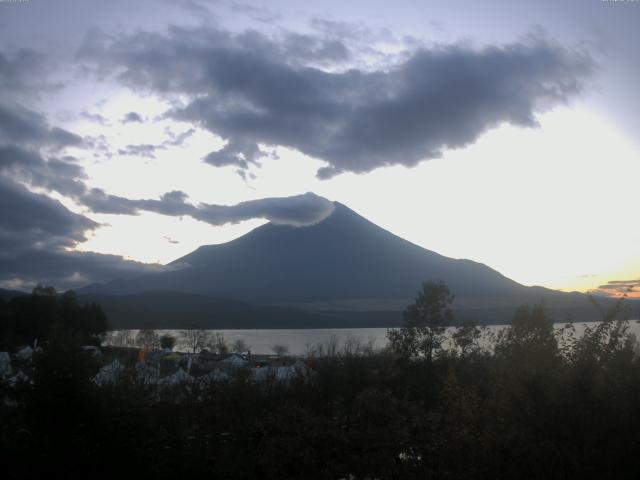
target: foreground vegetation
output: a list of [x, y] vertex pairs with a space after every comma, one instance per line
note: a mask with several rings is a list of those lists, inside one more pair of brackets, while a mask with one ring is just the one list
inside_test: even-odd
[[129, 375], [115, 385], [99, 388], [91, 381], [97, 370], [96, 360], [80, 350], [84, 338], [74, 329], [58, 329], [43, 342], [43, 351], [35, 356], [33, 383], [0, 386], [0, 463], [5, 478], [20, 478], [60, 472], [64, 478], [90, 477], [105, 478], [123, 474], [159, 479], [201, 474], [210, 478], [448, 478], [636, 478], [640, 472], [640, 362], [635, 339], [627, 333], [627, 323], [616, 319], [616, 309], [606, 313], [602, 321], [579, 338], [571, 335], [571, 326], [559, 334], [541, 306], [521, 307], [514, 315], [512, 324], [492, 339], [482, 329], [472, 326], [459, 327], [450, 346], [445, 343], [444, 326], [453, 319], [449, 307], [453, 299], [445, 285], [426, 282], [415, 303], [407, 308], [404, 328], [389, 332], [390, 349], [377, 352], [355, 341], [338, 350], [327, 348], [314, 350], [307, 361], [314, 374], [287, 382], [256, 383], [241, 372], [226, 381], [194, 384], [159, 391]]

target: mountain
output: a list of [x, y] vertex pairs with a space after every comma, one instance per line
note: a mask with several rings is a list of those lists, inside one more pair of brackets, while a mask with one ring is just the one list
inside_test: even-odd
[[500, 296], [511, 295], [525, 288], [486, 266], [472, 261], [451, 259], [417, 246], [375, 225], [337, 202], [333, 213], [324, 221], [308, 227], [300, 227], [266, 224], [233, 241], [224, 244], [204, 246], [170, 264], [176, 270], [146, 275], [132, 279], [111, 282], [104, 286], [91, 286], [93, 292], [127, 294], [153, 290], [171, 290], [212, 295], [248, 301], [275, 304], [295, 302], [311, 302], [341, 299], [410, 299], [426, 278], [443, 279], [459, 296]]
[[[300, 308], [306, 311], [332, 315], [334, 319], [343, 316], [345, 324], [355, 315], [383, 318], [382, 312], [393, 312], [388, 321], [396, 324], [400, 311], [412, 300], [424, 279], [444, 280], [456, 296], [456, 307], [463, 318], [472, 317], [480, 321], [506, 322], [517, 305], [544, 300], [548, 307], [563, 316], [567, 313], [582, 315], [593, 312], [583, 294], [567, 294], [538, 287], [525, 287], [485, 265], [473, 261], [448, 258], [413, 244], [377, 226], [343, 205], [336, 202], [333, 214], [313, 226], [297, 227], [268, 223], [229, 243], [204, 246], [170, 264], [166, 271], [124, 280], [115, 280], [104, 285], [92, 285], [80, 290], [80, 294], [125, 295], [139, 295], [145, 292], [165, 292], [164, 296], [188, 294], [231, 300], [247, 304], [276, 305]], [[324, 317], [313, 317], [310, 323], [316, 326]]]
[[28, 293], [16, 290], [12, 290], [4, 289], [0, 288], [0, 298], [5, 301], [8, 301], [15, 297], [20, 296], [28, 295]]

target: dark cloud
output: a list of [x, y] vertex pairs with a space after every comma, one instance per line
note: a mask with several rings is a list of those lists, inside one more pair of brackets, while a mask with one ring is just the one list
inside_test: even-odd
[[[189, 129], [176, 135], [169, 129], [165, 129], [168, 138], [160, 144], [131, 144], [117, 150], [118, 155], [145, 158], [156, 158], [156, 152], [172, 147], [178, 146], [182, 146], [187, 139], [195, 133], [195, 128], [189, 128]], [[230, 162], [227, 164], [235, 164], [235, 162]], [[107, 152], [109, 150], [105, 147]], [[266, 153], [261, 151], [260, 153]]]
[[4, 252], [14, 251], [25, 247], [58, 249], [70, 247], [84, 240], [86, 232], [97, 227], [96, 223], [85, 217], [72, 213], [60, 203], [44, 195], [35, 194], [4, 176], [0, 176], [0, 203], [11, 208], [3, 208], [3, 214], [0, 218], [0, 243]]
[[39, 63], [42, 59], [33, 53], [21, 52], [10, 61], [0, 53], [0, 205], [4, 206], [0, 220], [0, 285], [27, 289], [39, 282], [53, 285], [63, 289], [130, 275], [134, 275], [162, 268], [158, 265], [147, 265], [126, 260], [120, 256], [74, 251], [75, 246], [86, 240], [87, 234], [100, 226], [87, 217], [73, 213], [57, 201], [47, 196], [30, 191], [25, 185], [81, 200], [87, 189], [83, 181], [87, 176], [76, 159], [64, 154], [63, 149], [72, 146], [84, 146], [84, 139], [66, 130], [50, 126], [43, 116], [15, 102], [15, 97], [38, 88], [31, 76], [42, 73]]
[[90, 252], [55, 250], [31, 249], [24, 249], [9, 256], [0, 254], [0, 285], [28, 290], [37, 284], [51, 285], [61, 290], [72, 288], [78, 288], [93, 283], [101, 283], [116, 279], [137, 276], [147, 273], [158, 272], [170, 268], [157, 264], [146, 264], [125, 259], [120, 256]]
[[330, 39], [307, 36], [305, 41], [290, 34], [275, 39], [256, 32], [232, 34], [223, 30], [172, 28], [165, 34], [141, 32], [115, 39], [95, 35], [86, 41], [79, 56], [94, 62], [103, 73], [113, 71], [120, 80], [137, 89], [150, 90], [174, 99], [187, 98], [186, 104], [174, 108], [169, 116], [202, 126], [227, 140], [226, 147], [205, 157], [213, 165], [233, 165], [244, 169], [261, 155], [259, 145], [280, 145], [290, 147], [328, 163], [317, 174], [323, 179], [346, 171], [362, 173], [387, 165], [413, 166], [422, 160], [439, 157], [445, 150], [463, 147], [476, 141], [482, 133], [503, 123], [527, 127], [536, 126], [536, 113], [565, 102], [582, 90], [584, 78], [591, 72], [591, 62], [586, 56], [538, 38], [498, 47], [474, 48], [464, 45], [454, 45], [415, 49], [392, 66], [376, 70], [340, 69], [326, 70], [321, 66], [328, 61], [338, 62], [344, 59], [345, 51]]
[[309, 192], [305, 194], [290, 197], [272, 198], [267, 198], [242, 202], [231, 206], [211, 205], [203, 204], [196, 207], [196, 211], [191, 214], [193, 217], [214, 225], [221, 225], [227, 223], [233, 223], [254, 218], [262, 218], [276, 224], [299, 226], [314, 224], [324, 219], [333, 212], [334, 204], [326, 199]]
[[291, 34], [285, 36], [282, 43], [283, 53], [288, 60], [305, 64], [311, 62], [321, 65], [330, 65], [348, 61], [352, 55], [349, 49], [341, 39], [325, 38], [310, 35], [289, 33]]
[[39, 114], [14, 103], [0, 101], [0, 143], [9, 143], [32, 146], [36, 148], [48, 147], [55, 149], [60, 149], [70, 146], [80, 146], [84, 143], [81, 137], [63, 129], [49, 126], [43, 116]]
[[169, 138], [164, 143], [163, 141], [163, 146], [182, 146], [187, 139], [193, 135], [197, 131], [193, 128], [190, 128], [183, 132], [177, 134], [172, 131], [168, 126], [165, 131]]
[[[68, 131], [50, 126], [42, 115], [13, 102], [0, 100], [0, 204], [4, 206], [0, 222], [0, 286], [25, 287], [41, 282], [61, 288], [69, 288], [157, 270], [165, 267], [129, 261], [118, 256], [73, 250], [99, 225], [87, 217], [72, 212], [59, 202], [45, 195], [32, 192], [25, 185], [50, 192], [56, 192], [96, 212], [134, 215], [144, 210], [172, 216], [188, 215], [214, 225], [233, 223], [253, 218], [264, 218], [274, 222], [299, 225], [317, 222], [329, 214], [333, 206], [331, 202], [311, 194], [287, 198], [258, 200], [227, 206], [188, 203], [186, 194], [177, 191], [166, 193], [156, 200], [136, 200], [110, 195], [100, 189], [90, 189], [85, 185], [86, 174], [75, 158], [64, 154], [64, 148], [72, 146], [105, 146], [107, 139], [99, 137], [84, 139]], [[129, 145], [118, 153], [151, 158], [156, 150], [181, 144], [196, 131], [192, 128], [177, 134], [169, 131], [167, 140], [159, 145]], [[6, 84], [6, 67], [0, 55], [0, 85]], [[84, 113], [82, 117], [102, 124], [105, 118]], [[131, 111], [125, 118], [129, 122], [143, 120]]]
[[[232, 206], [225, 206], [201, 204], [196, 206], [187, 202], [187, 196], [182, 192], [168, 192], [159, 199], [132, 199], [111, 195], [99, 189], [89, 189], [84, 182], [86, 175], [83, 169], [74, 158], [43, 153], [43, 146], [53, 145], [56, 153], [65, 146], [74, 145], [83, 140], [70, 133], [57, 128], [50, 128], [43, 118], [34, 112], [20, 108], [3, 110], [0, 103], [0, 176], [51, 192], [56, 192], [73, 200], [97, 213], [105, 213], [134, 215], [144, 210], [171, 216], [189, 216], [214, 225], [238, 222], [252, 218], [264, 218], [275, 222], [296, 225], [315, 223], [329, 214], [332, 208], [331, 202], [311, 194], [281, 199], [266, 199], [247, 202]], [[172, 134], [165, 143], [158, 145], [129, 145], [118, 153], [142, 157], [153, 157], [156, 150], [168, 148], [164, 144], [180, 144], [194, 132], [193, 128], [179, 134]], [[238, 150], [242, 156], [249, 148], [243, 144]], [[64, 222], [59, 222], [62, 229], [66, 228]], [[4, 205], [12, 205], [10, 200]], [[251, 157], [246, 161], [255, 161]]]
[[102, 190], [94, 188], [88, 191], [82, 198], [82, 203], [96, 213], [115, 214], [136, 215], [141, 211], [148, 211], [170, 216], [177, 216], [190, 215], [190, 212], [196, 207], [186, 203], [187, 194], [177, 191], [167, 193], [161, 196], [159, 200], [147, 199], [131, 199], [119, 196], [108, 194]]
[[40, 151], [46, 149], [51, 151], [60, 150], [70, 146], [83, 146], [83, 139], [79, 136], [61, 128], [50, 126], [43, 115], [28, 108], [23, 105], [38, 97], [39, 93], [51, 88], [46, 78], [51, 68], [50, 61], [43, 54], [30, 50], [20, 49], [11, 56], [0, 51], [0, 147], [8, 147], [12, 146], [24, 150]]
[[31, 49], [20, 49], [10, 54], [4, 52], [0, 52], [0, 93], [23, 96], [35, 94], [36, 96], [45, 91], [53, 91], [60, 87], [59, 85], [49, 82], [47, 77], [52, 67], [51, 61], [46, 55]]
[[633, 298], [640, 297], [640, 279], [636, 279], [632, 280], [622, 280], [610, 281], [606, 284], [598, 286], [598, 290], [602, 293], [615, 296], [626, 295]]
[[175, 191], [164, 194], [159, 200], [147, 199], [130, 199], [118, 196], [110, 195], [99, 189], [93, 189], [82, 197], [82, 203], [97, 213], [136, 215], [141, 211], [148, 211], [170, 216], [190, 216], [196, 219], [216, 226], [243, 221], [256, 218], [262, 218], [277, 224], [284, 224], [298, 226], [314, 224], [324, 219], [333, 211], [334, 205], [328, 200], [311, 193], [289, 197], [259, 199], [242, 202], [235, 205], [221, 205], [201, 204], [195, 205], [187, 202], [188, 196], [183, 192]]
[[260, 148], [256, 143], [242, 139], [231, 138], [224, 147], [217, 151], [209, 153], [204, 159], [205, 162], [217, 167], [228, 166], [236, 166], [243, 170], [247, 170], [250, 164], [259, 164], [258, 160], [268, 155], [268, 153]]
[[143, 119], [138, 113], [134, 112], [129, 112], [123, 117], [122, 122], [123, 123], [143, 123], [144, 121]]
[[157, 150], [162, 150], [166, 148], [164, 145], [142, 144], [138, 144], [136, 145], [127, 145], [125, 148], [117, 150], [119, 155], [128, 156], [133, 156], [145, 158], [155, 158], [155, 154]]
[[105, 117], [99, 114], [95, 113], [91, 113], [86, 111], [82, 111], [78, 116], [79, 118], [87, 120], [91, 122], [96, 123], [102, 126], [110, 126], [111, 122]]
[[82, 181], [86, 176], [83, 169], [76, 162], [74, 158], [68, 156], [59, 158], [51, 157], [47, 160], [38, 152], [11, 145], [0, 145], [0, 173], [30, 185], [59, 193], [66, 196], [79, 196], [86, 190]]
[[59, 288], [79, 287], [88, 283], [159, 270], [160, 265], [148, 265], [126, 260], [119, 256], [85, 252], [71, 251], [75, 246], [86, 239], [86, 234], [99, 226], [96, 222], [70, 211], [60, 203], [44, 195], [34, 193], [6, 177], [0, 175], [0, 203], [5, 207], [0, 218], [0, 284], [14, 286], [33, 285], [39, 282], [54, 285]]

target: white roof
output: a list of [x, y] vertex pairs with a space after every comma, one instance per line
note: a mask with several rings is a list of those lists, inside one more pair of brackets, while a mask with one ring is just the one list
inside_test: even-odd
[[161, 378], [158, 383], [163, 386], [171, 386], [191, 382], [193, 379], [193, 377], [187, 373], [180, 367], [174, 374]]
[[33, 353], [33, 349], [29, 346], [27, 346], [20, 350], [16, 353], [16, 358], [17, 358], [22, 361], [30, 361], [32, 358]]
[[108, 385], [115, 385], [117, 382], [121, 373], [124, 369], [124, 368], [116, 358], [112, 363], [101, 368], [94, 378], [94, 382], [99, 386]]
[[221, 361], [223, 363], [227, 363], [238, 366], [242, 365], [246, 365], [248, 362], [241, 357], [241, 356], [234, 354], [230, 356]]

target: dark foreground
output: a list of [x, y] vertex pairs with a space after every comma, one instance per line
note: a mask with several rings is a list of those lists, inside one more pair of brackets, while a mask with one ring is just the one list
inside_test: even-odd
[[132, 363], [114, 383], [97, 386], [93, 380], [102, 362], [82, 351], [79, 334], [52, 334], [43, 349], [33, 357], [33, 383], [0, 384], [0, 462], [3, 478], [116, 478], [123, 475], [133, 478], [311, 479], [370, 478], [525, 478], [529, 479], [580, 478], [637, 478], [640, 471], [640, 361], [635, 340], [625, 333], [626, 324], [609, 318], [580, 338], [558, 341], [542, 308], [519, 309], [511, 327], [494, 339], [492, 351], [479, 349], [481, 330], [471, 327], [458, 329], [455, 348], [442, 350], [435, 322], [425, 327], [412, 325], [410, 312], [405, 330], [397, 332], [388, 351], [376, 353], [354, 342], [340, 351], [317, 351], [305, 361], [310, 371], [282, 382], [272, 377], [258, 381], [240, 369], [226, 379], [207, 382], [186, 382], [163, 388], [141, 380]]

